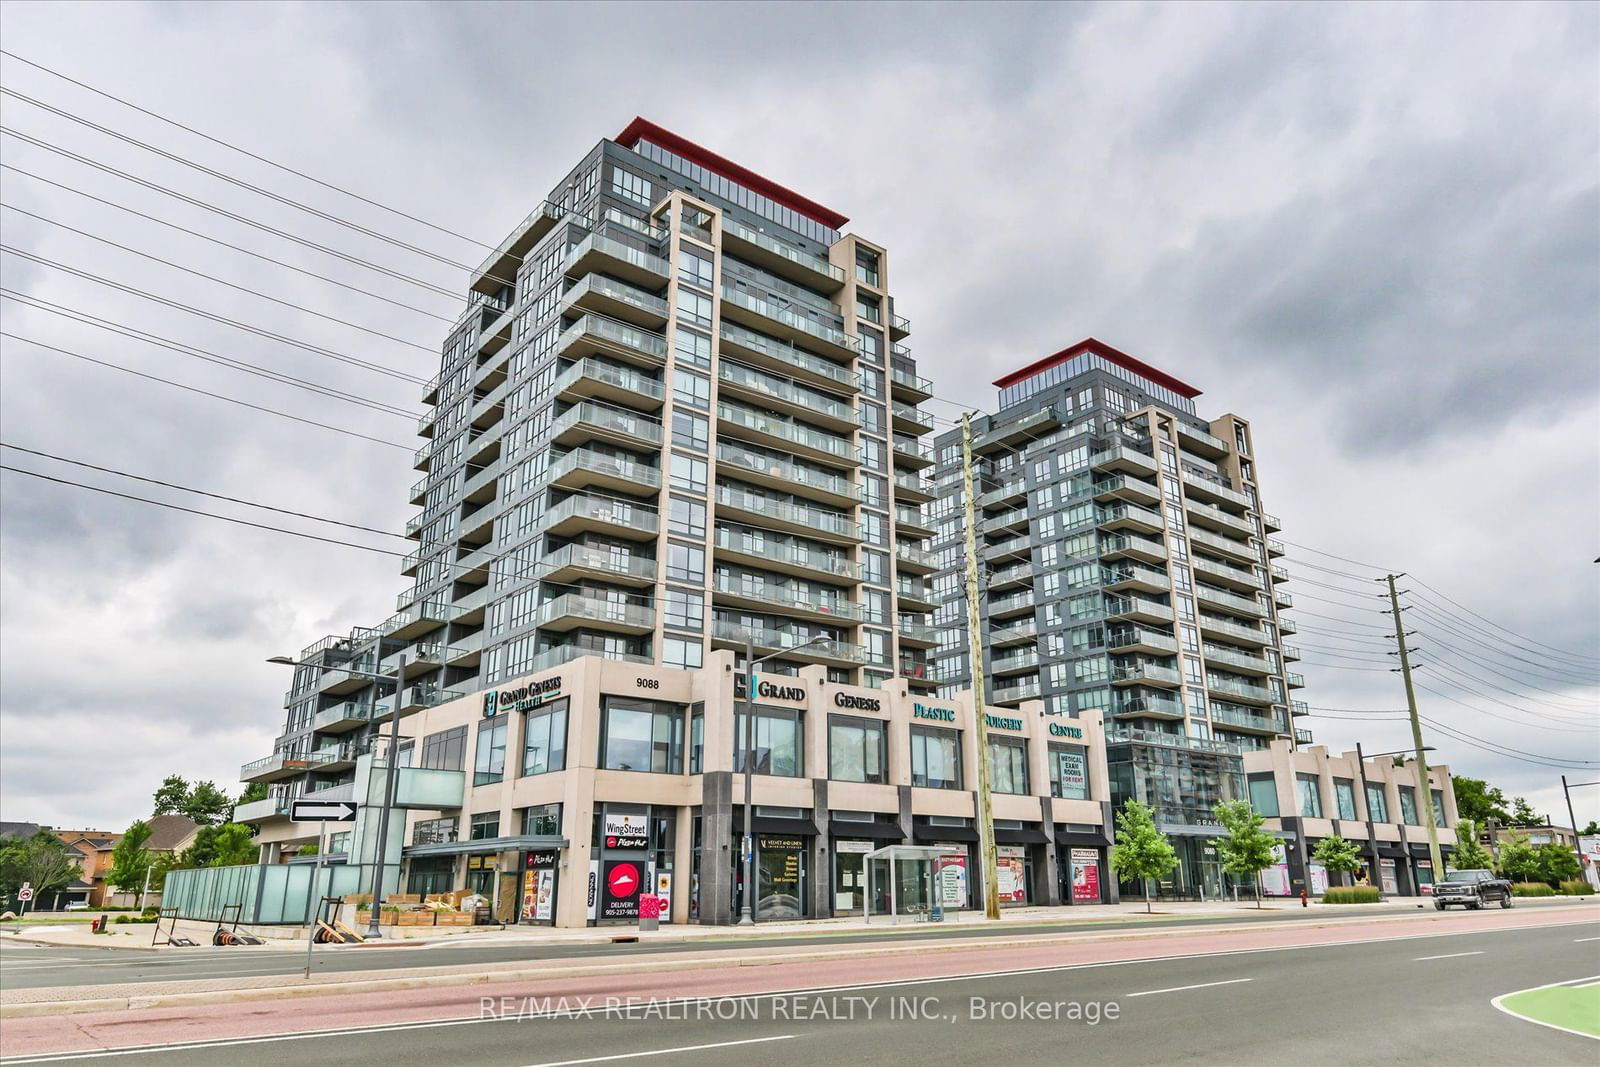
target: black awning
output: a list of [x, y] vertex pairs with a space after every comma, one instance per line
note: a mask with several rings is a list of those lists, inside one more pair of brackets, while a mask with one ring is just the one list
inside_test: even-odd
[[1072, 847], [1107, 847], [1110, 843], [1103, 834], [1057, 832], [1054, 837], [1058, 845]]
[[914, 841], [923, 843], [954, 842], [976, 842], [980, 839], [976, 831], [967, 827], [953, 827], [917, 825], [913, 829]]
[[[1411, 843], [1409, 847], [1411, 855], [1421, 858], [1430, 858], [1430, 849], [1428, 845]], [[1441, 844], [1440, 849], [1441, 855], [1445, 852], [1450, 850], [1448, 847]]]
[[1377, 850], [1380, 857], [1395, 858], [1404, 858], [1407, 854], [1405, 850], [1400, 846], [1380, 843]]
[[[799, 819], [774, 817], [756, 815], [753, 820], [755, 833], [787, 834], [801, 836], [817, 836], [818, 830], [813, 820], [803, 818]], [[742, 833], [744, 828], [742, 810], [734, 809], [731, 830]]]
[[1028, 845], [1049, 843], [1049, 837], [1040, 830], [1032, 829], [1011, 830], [1007, 829], [995, 829], [995, 841], [1000, 844], [1019, 844]]
[[829, 827], [831, 836], [838, 838], [864, 838], [889, 841], [902, 841], [905, 835], [898, 824], [880, 821], [868, 822], [830, 821]]

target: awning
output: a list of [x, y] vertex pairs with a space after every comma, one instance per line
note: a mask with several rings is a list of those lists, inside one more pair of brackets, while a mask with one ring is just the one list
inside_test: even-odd
[[568, 848], [568, 840], [558, 835], [518, 835], [474, 840], [452, 841], [408, 846], [403, 849], [403, 855], [407, 858], [495, 853], [514, 851], [535, 851]]
[[[813, 820], [805, 818], [787, 818], [756, 815], [753, 820], [754, 832], [759, 833], [784, 834], [799, 836], [817, 836], [818, 830]], [[737, 833], [744, 833], [744, 823], [742, 810], [735, 808], [732, 821], [732, 830]]]
[[947, 841], [954, 842], [977, 842], [980, 838], [976, 831], [967, 827], [949, 827], [920, 824], [913, 827], [913, 837], [916, 842], [934, 843]]
[[1380, 842], [1377, 849], [1378, 853], [1380, 857], [1394, 858], [1404, 858], [1407, 854], [1403, 848], [1397, 845], [1386, 844]]
[[1019, 844], [1028, 845], [1049, 843], [1049, 838], [1044, 832], [1034, 829], [1011, 830], [1007, 829], [995, 829], [995, 841], [1000, 844]]
[[[1409, 846], [1410, 854], [1415, 857], [1426, 858], [1430, 858], [1430, 849], [1428, 845], [1412, 843]], [[1439, 848], [1442, 856], [1444, 853], [1453, 851], [1452, 847], [1441, 844]]]
[[1058, 845], [1070, 847], [1107, 847], [1110, 843], [1103, 833], [1096, 834], [1084, 833], [1071, 833], [1058, 831], [1055, 835], [1055, 840]]
[[905, 835], [898, 824], [880, 821], [870, 822], [829, 821], [830, 836], [837, 838], [861, 838], [890, 841], [902, 841]]

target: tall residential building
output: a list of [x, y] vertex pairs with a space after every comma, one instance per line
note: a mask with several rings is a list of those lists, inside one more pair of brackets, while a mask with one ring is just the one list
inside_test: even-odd
[[[1279, 610], [1290, 606], [1280, 543], [1268, 537], [1280, 524], [1262, 509], [1249, 424], [1233, 414], [1207, 422], [1194, 414], [1198, 389], [1091, 338], [999, 379], [999, 412], [972, 422], [985, 665], [992, 701], [1005, 706], [1042, 698], [1047, 713], [1069, 715], [1096, 709], [1124, 728], [1224, 741], [1242, 748], [1265, 748], [1274, 736], [1292, 737], [1290, 690], [1304, 683], [1284, 666], [1299, 654], [1280, 640], [1295, 627]], [[964, 604], [963, 496], [959, 429], [937, 437], [939, 502], [930, 509], [938, 534], [941, 639], [936, 664], [938, 682], [957, 690], [971, 677]]]
[[[404, 531], [419, 544], [402, 565], [411, 582], [384, 623], [321, 639], [302, 651], [274, 753], [243, 768], [245, 782], [273, 782], [276, 799], [351, 781], [356, 761], [396, 705], [412, 712], [585, 656], [694, 669], [717, 647], [766, 654], [825, 637], [763, 665], [769, 675], [821, 663], [828, 682], [877, 688], [897, 675], [929, 693], [933, 558], [926, 552], [930, 416], [918, 409], [931, 393], [903, 343], [911, 328], [893, 305], [887, 249], [841, 230], [847, 217], [639, 118], [586, 154], [469, 278], [465, 309], [444, 340], [439, 375], [426, 387], [411, 502], [422, 508]], [[399, 656], [407, 657], [406, 685], [394, 696]]]

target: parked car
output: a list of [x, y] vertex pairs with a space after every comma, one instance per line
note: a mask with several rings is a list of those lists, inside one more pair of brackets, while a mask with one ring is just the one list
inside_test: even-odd
[[1451, 904], [1458, 904], [1474, 910], [1482, 908], [1487, 903], [1497, 901], [1503, 909], [1514, 906], [1510, 881], [1496, 877], [1492, 871], [1480, 869], [1449, 871], [1444, 880], [1432, 887], [1436, 910], [1446, 910]]
[[64, 910], [69, 912], [76, 911], [85, 911], [89, 910], [89, 905], [87, 901], [73, 901], [68, 903], [64, 906]]

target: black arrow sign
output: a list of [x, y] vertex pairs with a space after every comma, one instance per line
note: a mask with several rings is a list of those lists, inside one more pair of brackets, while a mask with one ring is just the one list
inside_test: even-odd
[[295, 821], [331, 821], [335, 822], [352, 821], [357, 809], [355, 804], [350, 802], [333, 802], [309, 800], [295, 800], [292, 805], [291, 818]]

